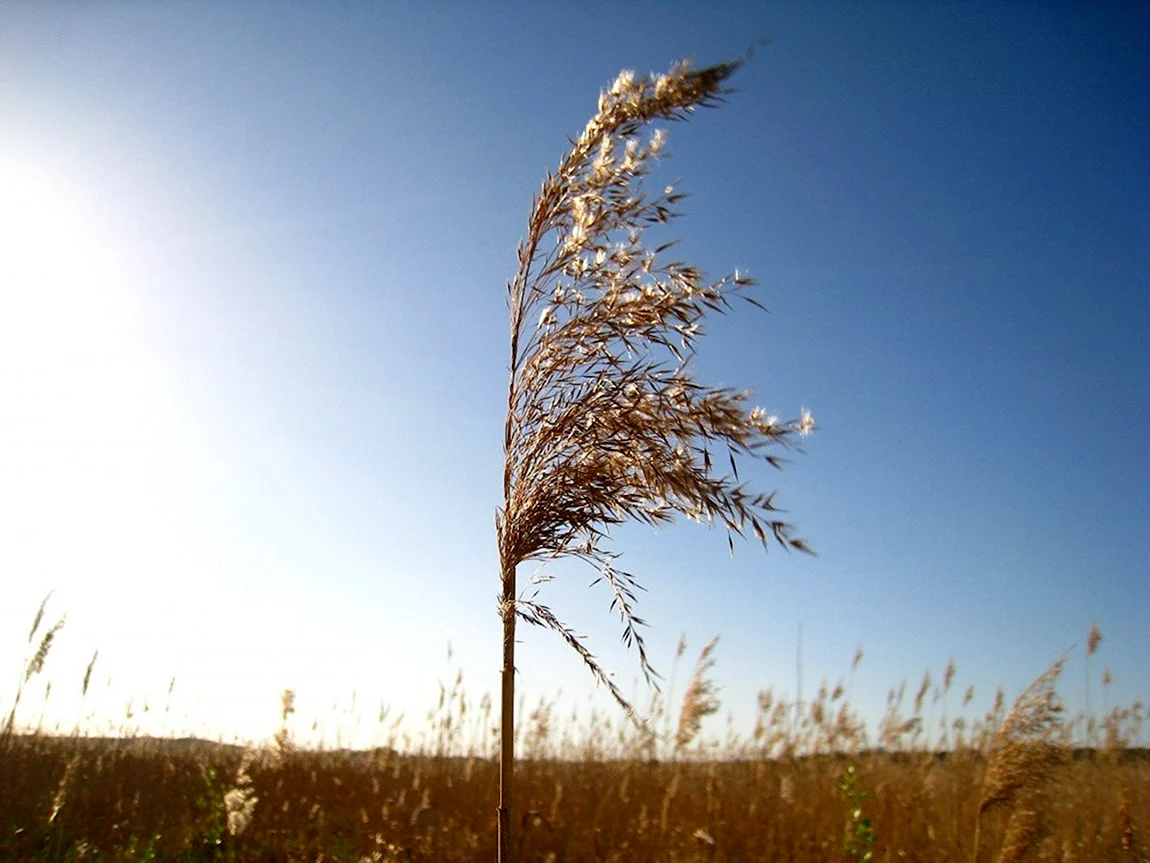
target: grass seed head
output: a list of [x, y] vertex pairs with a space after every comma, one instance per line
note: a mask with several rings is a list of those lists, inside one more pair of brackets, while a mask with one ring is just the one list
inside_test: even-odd
[[1089, 632], [1086, 644], [1087, 656], [1092, 656], [1097, 650], [1103, 638], [1096, 622], [1093, 623]]
[[1039, 790], [1055, 768], [1066, 756], [1065, 748], [1056, 738], [1061, 707], [1056, 698], [1055, 685], [1065, 662], [1065, 655], [1055, 662], [1020, 694], [993, 739], [991, 753], [979, 807], [980, 812], [1000, 804], [1008, 804], [1025, 793]]
[[[727, 92], [726, 82], [742, 61], [697, 69], [683, 61], [661, 75], [643, 77], [624, 71], [600, 97], [598, 110], [537, 195], [518, 254], [519, 267], [509, 286], [511, 366], [505, 434], [504, 505], [496, 519], [505, 591], [518, 564], [575, 556], [596, 568], [622, 624], [624, 641], [637, 652], [641, 668], [650, 683], [657, 677], [648, 660], [635, 609], [639, 581], [615, 565], [617, 556], [603, 545], [611, 527], [632, 520], [659, 526], [679, 516], [725, 528], [732, 548], [734, 535], [799, 551], [811, 550], [777, 514], [773, 495], [753, 492], [738, 479], [737, 459], [758, 456], [777, 466], [771, 447], [792, 447], [816, 427], [805, 407], [796, 421], [782, 422], [749, 405], [746, 391], [700, 385], [689, 366], [706, 315], [728, 311], [736, 297], [758, 305], [747, 293], [754, 282], [739, 272], [711, 283], [698, 268], [667, 256], [672, 243], [651, 247], [644, 241], [647, 226], [672, 221], [682, 194], [670, 186], [649, 193], [642, 182], [664, 147], [665, 133], [642, 134], [649, 122], [684, 120], [698, 107], [718, 104]], [[500, 610], [559, 633], [629, 712], [630, 707], [577, 634], [533, 597], [502, 597]], [[718, 472], [718, 463], [730, 463], [730, 475]]]
[[717, 636], [710, 640], [700, 653], [693, 674], [683, 698], [678, 727], [675, 736], [675, 749], [680, 752], [687, 748], [696, 738], [700, 730], [703, 719], [719, 711], [718, 687], [709, 675], [715, 664], [713, 653], [719, 640]]

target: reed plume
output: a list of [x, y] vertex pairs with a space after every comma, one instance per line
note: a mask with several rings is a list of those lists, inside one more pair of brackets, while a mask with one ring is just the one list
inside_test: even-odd
[[674, 741], [675, 751], [680, 753], [694, 741], [700, 731], [702, 719], [719, 711], [718, 688], [709, 675], [715, 664], [713, 653], [719, 640], [717, 635], [707, 643], [699, 655], [693, 674], [683, 698], [677, 730]]
[[1057, 660], [1019, 695], [993, 739], [976, 820], [974, 862], [978, 857], [981, 825], [984, 813], [999, 807], [1012, 807], [1011, 818], [1007, 828], [1007, 842], [999, 859], [1020, 860], [1027, 849], [1045, 834], [1046, 826], [1043, 820], [1047, 807], [1042, 799], [1043, 790], [1054, 769], [1065, 760], [1065, 748], [1056, 738], [1062, 708], [1056, 697], [1055, 685], [1066, 660], [1065, 655]]
[[[15, 730], [15, 721], [18, 708], [25, 688], [32, 678], [41, 672], [56, 637], [65, 625], [66, 617], [62, 617], [42, 635], [32, 656], [26, 660], [17, 687], [12, 706], [0, 736], [0, 755], [5, 754]], [[27, 639], [28, 646], [33, 644], [41, 627], [46, 609], [53, 592], [49, 591], [42, 601], [34, 617]]]
[[[737, 459], [753, 455], [779, 467], [771, 446], [789, 446], [815, 426], [808, 411], [790, 423], [748, 405], [749, 393], [697, 384], [689, 366], [706, 314], [727, 312], [736, 296], [758, 305], [746, 292], [755, 282], [739, 272], [709, 283], [698, 268], [666, 257], [672, 243], [649, 248], [643, 237], [646, 227], [671, 221], [682, 195], [671, 186], [650, 194], [642, 182], [666, 143], [663, 129], [640, 137], [648, 123], [688, 119], [696, 107], [717, 105], [728, 91], [725, 84], [742, 60], [698, 69], [682, 61], [665, 73], [642, 78], [625, 70], [600, 97], [597, 111], [533, 201], [526, 235], [518, 246], [518, 268], [508, 287], [510, 318], [510, 375], [504, 443], [504, 503], [496, 518], [501, 570], [500, 614], [503, 622], [500, 859], [508, 860], [514, 711], [514, 646], [516, 617], [558, 633], [632, 718], [631, 706], [579, 635], [533, 594], [519, 597], [516, 580], [519, 564], [577, 557], [594, 567], [623, 626], [623, 641], [634, 650], [647, 681], [654, 680], [635, 609], [638, 580], [615, 565], [619, 556], [604, 545], [611, 527], [632, 520], [658, 526], [679, 515], [725, 528], [733, 551], [733, 536], [751, 535], [764, 544], [805, 551], [809, 549], [778, 516], [773, 495], [752, 491], [738, 479]], [[725, 452], [730, 474], [715, 470], [715, 457]]]
[[1087, 745], [1095, 745], [1095, 733], [1096, 723], [1091, 704], [1091, 688], [1090, 659], [1097, 651], [1103, 637], [1098, 627], [1097, 622], [1093, 622], [1087, 636], [1084, 667], [1085, 689], [1085, 727], [1084, 731]]

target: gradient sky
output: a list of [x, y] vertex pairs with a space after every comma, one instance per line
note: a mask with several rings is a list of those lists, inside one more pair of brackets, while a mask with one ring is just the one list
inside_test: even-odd
[[[684, 55], [704, 64], [741, 56], [759, 35], [772, 39], [736, 77], [729, 104], [669, 129], [669, 154], [654, 176], [691, 192], [675, 230], [682, 256], [716, 277], [737, 267], [759, 278], [767, 315], [748, 308], [710, 323], [695, 369], [703, 382], [754, 388], [759, 405], [788, 417], [809, 406], [821, 428], [783, 472], [755, 470], [820, 556], [790, 556], [746, 544], [728, 557], [725, 534], [691, 525], [617, 531], [615, 546], [649, 589], [639, 603], [656, 667], [668, 674], [682, 632], [693, 655], [714, 634], [724, 709], [746, 730], [761, 687], [794, 699], [799, 625], [805, 695], [847, 674], [857, 645], [866, 655], [851, 684], [853, 704], [873, 719], [891, 687], [956, 661], [958, 693], [973, 683], [979, 716], [1001, 685], [1011, 697], [1064, 651], [1074, 648], [1060, 690], [1073, 713], [1084, 703], [1083, 641], [1095, 620], [1105, 639], [1090, 666], [1095, 707], [1150, 697], [1150, 462], [1145, 449], [1150, 418], [1150, 67], [1146, 5], [133, 3], [110, 4], [6, 3], [0, 13], [0, 708], [7, 715], [35, 608], [51, 588], [50, 616], [69, 615], [56, 647], [23, 718], [75, 726], [265, 739], [277, 728], [280, 689], [297, 690], [300, 735], [313, 718], [327, 743], [371, 737], [380, 700], [420, 718], [459, 669], [474, 697], [498, 687], [497, 559], [492, 518], [499, 503], [508, 346], [505, 292], [533, 193], [620, 68], [659, 72]], [[545, 596], [633, 692], [638, 672], [590, 572], [563, 566]], [[612, 709], [574, 656], [549, 633], [524, 628], [519, 656], [521, 692]], [[100, 651], [91, 693], [79, 704], [80, 679], [93, 650]]]

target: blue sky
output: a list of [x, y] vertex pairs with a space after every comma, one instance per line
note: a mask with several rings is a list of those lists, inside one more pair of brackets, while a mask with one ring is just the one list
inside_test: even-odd
[[[729, 558], [724, 535], [692, 525], [617, 531], [616, 547], [650, 590], [640, 601], [655, 664], [666, 673], [682, 632], [695, 652], [716, 633], [723, 704], [746, 727], [761, 687], [794, 698], [796, 635], [801, 623], [805, 693], [846, 675], [858, 644], [867, 654], [851, 686], [854, 705], [877, 717], [889, 688], [956, 661], [958, 691], [973, 683], [979, 712], [1002, 685], [1012, 696], [1066, 649], [1076, 646], [1060, 689], [1073, 712], [1083, 705], [1082, 643], [1095, 620], [1106, 638], [1091, 666], [1096, 707], [1108, 666], [1110, 706], [1150, 696], [1148, 373], [1150, 202], [1149, 15], [1141, 5], [497, 4], [8, 4], [0, 32], [0, 394], [0, 553], [3, 680], [16, 681], [30, 618], [45, 593], [69, 620], [48, 668], [50, 722], [121, 728], [130, 698], [140, 727], [252, 738], [274, 732], [283, 687], [329, 739], [371, 732], [380, 699], [419, 718], [459, 668], [474, 696], [496, 689], [500, 654], [493, 516], [499, 502], [507, 359], [506, 287], [533, 193], [620, 68], [659, 72], [684, 55], [704, 64], [740, 56], [759, 35], [772, 39], [736, 77], [729, 103], [669, 129], [669, 153], [655, 175], [692, 193], [674, 230], [683, 257], [716, 276], [738, 267], [758, 277], [769, 315], [747, 309], [710, 323], [695, 369], [703, 382], [754, 388], [760, 405], [788, 417], [809, 406], [821, 428], [784, 472], [757, 471], [820, 556], [765, 555], [750, 543]], [[547, 596], [630, 689], [638, 670], [588, 573], [565, 567]], [[573, 655], [546, 632], [523, 630], [521, 691], [611, 709]], [[98, 647], [97, 685], [82, 705], [75, 699], [86, 661]]]

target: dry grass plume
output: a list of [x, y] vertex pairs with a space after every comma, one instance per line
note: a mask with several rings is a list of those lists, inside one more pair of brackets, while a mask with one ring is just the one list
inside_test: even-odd
[[680, 754], [695, 740], [699, 733], [703, 719], [716, 713], [720, 707], [718, 696], [718, 686], [709, 676], [715, 664], [713, 654], [719, 640], [717, 635], [707, 643], [700, 654], [690, 681], [684, 695], [674, 741], [675, 751]]
[[[738, 479], [737, 459], [750, 456], [781, 464], [771, 450], [811, 431], [814, 423], [807, 411], [790, 423], [748, 404], [749, 393], [701, 385], [689, 367], [705, 315], [728, 310], [734, 297], [745, 296], [754, 281], [739, 273], [709, 282], [696, 267], [667, 255], [674, 244], [647, 245], [646, 228], [671, 221], [682, 195], [671, 186], [650, 193], [643, 182], [665, 145], [664, 129], [643, 132], [651, 122], [686, 120], [697, 107], [717, 105], [728, 91], [725, 84], [742, 60], [698, 69], [682, 61], [665, 73], [641, 77], [625, 70], [599, 98], [598, 109], [533, 201], [526, 236], [518, 246], [518, 268], [508, 287], [510, 318], [510, 374], [504, 444], [504, 502], [496, 518], [501, 570], [500, 614], [503, 622], [502, 700], [504, 797], [498, 819], [508, 833], [514, 717], [514, 651], [516, 618], [558, 633], [631, 717], [634, 710], [579, 635], [533, 593], [519, 596], [516, 578], [520, 564], [576, 557], [594, 567], [622, 624], [624, 641], [637, 652], [640, 667], [650, 683], [654, 678], [635, 611], [638, 580], [616, 565], [618, 556], [604, 545], [611, 527], [632, 520], [658, 526], [679, 515], [726, 528], [731, 545], [736, 534], [806, 552], [807, 546], [777, 514], [773, 495], [751, 490]], [[716, 469], [716, 460], [731, 467], [729, 474]]]
[[1022, 860], [1047, 832], [1046, 814], [1049, 808], [1044, 799], [1046, 787], [1055, 769], [1066, 762], [1069, 751], [1059, 735], [1061, 706], [1056, 699], [1055, 685], [1066, 660], [1065, 655], [1056, 661], [1021, 693], [993, 738], [978, 808], [975, 836], [974, 861], [978, 860], [980, 835], [984, 816], [999, 807], [1010, 811], [1007, 835], [999, 860]]

